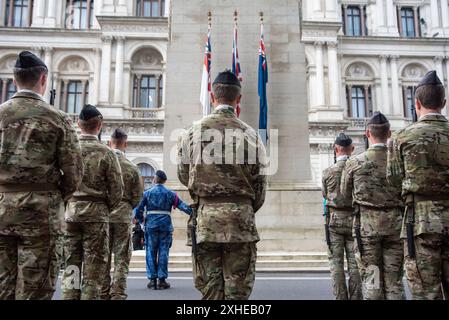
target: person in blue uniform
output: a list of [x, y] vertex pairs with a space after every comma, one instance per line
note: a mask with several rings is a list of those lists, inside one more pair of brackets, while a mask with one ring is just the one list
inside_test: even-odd
[[[169, 251], [172, 244], [173, 234], [173, 226], [171, 216], [172, 209], [178, 209], [189, 215], [192, 213], [192, 209], [178, 197], [176, 193], [163, 186], [167, 180], [166, 174], [162, 171], [157, 171], [154, 180], [154, 186], [145, 192], [142, 200], [136, 210], [135, 218], [140, 224], [145, 223], [146, 261], [147, 276], [150, 281], [148, 285], [148, 289], [167, 289], [171, 286], [166, 280], [168, 276], [168, 269]], [[145, 219], [143, 215], [145, 208], [147, 212]]]

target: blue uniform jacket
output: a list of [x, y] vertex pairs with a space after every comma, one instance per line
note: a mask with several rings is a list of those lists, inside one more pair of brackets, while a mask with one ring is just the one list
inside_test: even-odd
[[[141, 201], [135, 212], [135, 217], [141, 224], [143, 221], [143, 214], [145, 209], [148, 211], [166, 211], [171, 212], [173, 208], [177, 208], [189, 215], [192, 213], [192, 209], [178, 197], [176, 193], [170, 190], [161, 184], [157, 184], [145, 192]], [[173, 232], [172, 220], [170, 215], [154, 214], [148, 214], [146, 218], [146, 227], [151, 229], [156, 228], [162, 231], [166, 231]]]

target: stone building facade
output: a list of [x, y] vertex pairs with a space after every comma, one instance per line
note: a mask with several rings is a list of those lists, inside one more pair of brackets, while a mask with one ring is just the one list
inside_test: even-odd
[[[56, 90], [55, 106], [71, 114], [75, 120], [83, 104], [88, 103], [99, 106], [106, 119], [106, 125], [103, 134], [104, 139], [108, 138], [115, 127], [121, 127], [127, 131], [130, 137], [128, 156], [134, 163], [139, 165], [148, 185], [155, 170], [162, 168], [164, 114], [165, 98], [165, 75], [166, 57], [169, 34], [169, 25], [168, 21], [170, 0], [137, 0], [133, 1], [95, 0], [22, 0], [18, 1], [0, 0], [0, 101], [6, 101], [15, 91], [12, 81], [12, 72], [16, 54], [21, 50], [30, 50], [41, 56], [49, 67], [49, 86]], [[48, 88], [45, 98], [49, 99], [51, 88]]]

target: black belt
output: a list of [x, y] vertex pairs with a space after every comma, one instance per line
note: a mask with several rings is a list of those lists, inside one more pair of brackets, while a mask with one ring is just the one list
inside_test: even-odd
[[8, 184], [0, 185], [0, 193], [6, 193], [27, 192], [43, 192], [58, 191], [59, 189], [57, 185], [56, 184], [44, 183], [30, 183], [26, 184]]

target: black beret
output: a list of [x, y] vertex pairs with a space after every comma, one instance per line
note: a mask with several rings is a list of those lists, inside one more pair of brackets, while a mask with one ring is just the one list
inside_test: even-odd
[[155, 175], [159, 178], [165, 181], [167, 180], [167, 177], [165, 172], [161, 170], [157, 170], [159, 171], [156, 171]]
[[79, 117], [80, 120], [87, 121], [94, 118], [101, 116], [102, 118], [102, 115], [95, 106], [89, 105], [85, 105], [80, 114]]
[[111, 136], [111, 138], [119, 140], [121, 139], [125, 139], [129, 136], [126, 133], [126, 132], [119, 128], [117, 128], [117, 130], [116, 128]]
[[19, 54], [17, 59], [16, 61], [15, 68], [26, 69], [36, 67], [43, 67], [47, 68], [47, 67], [43, 61], [38, 57], [34, 54], [28, 51], [24, 51]]
[[380, 112], [375, 112], [373, 116], [372, 116], [368, 122], [368, 125], [380, 125], [384, 124], [389, 123], [388, 119]]
[[351, 138], [344, 133], [342, 131], [337, 137], [335, 141], [335, 145], [338, 145], [344, 147], [350, 146], [352, 143], [353, 142]]
[[428, 85], [431, 86], [442, 86], [443, 84], [439, 78], [436, 71], [432, 70], [434, 71], [429, 71], [422, 79], [418, 85], [417, 88]]
[[225, 70], [224, 72], [219, 73], [215, 80], [213, 84], [236, 85], [235, 86], [241, 87], [241, 84], [239, 80], [236, 75], [229, 70]]

